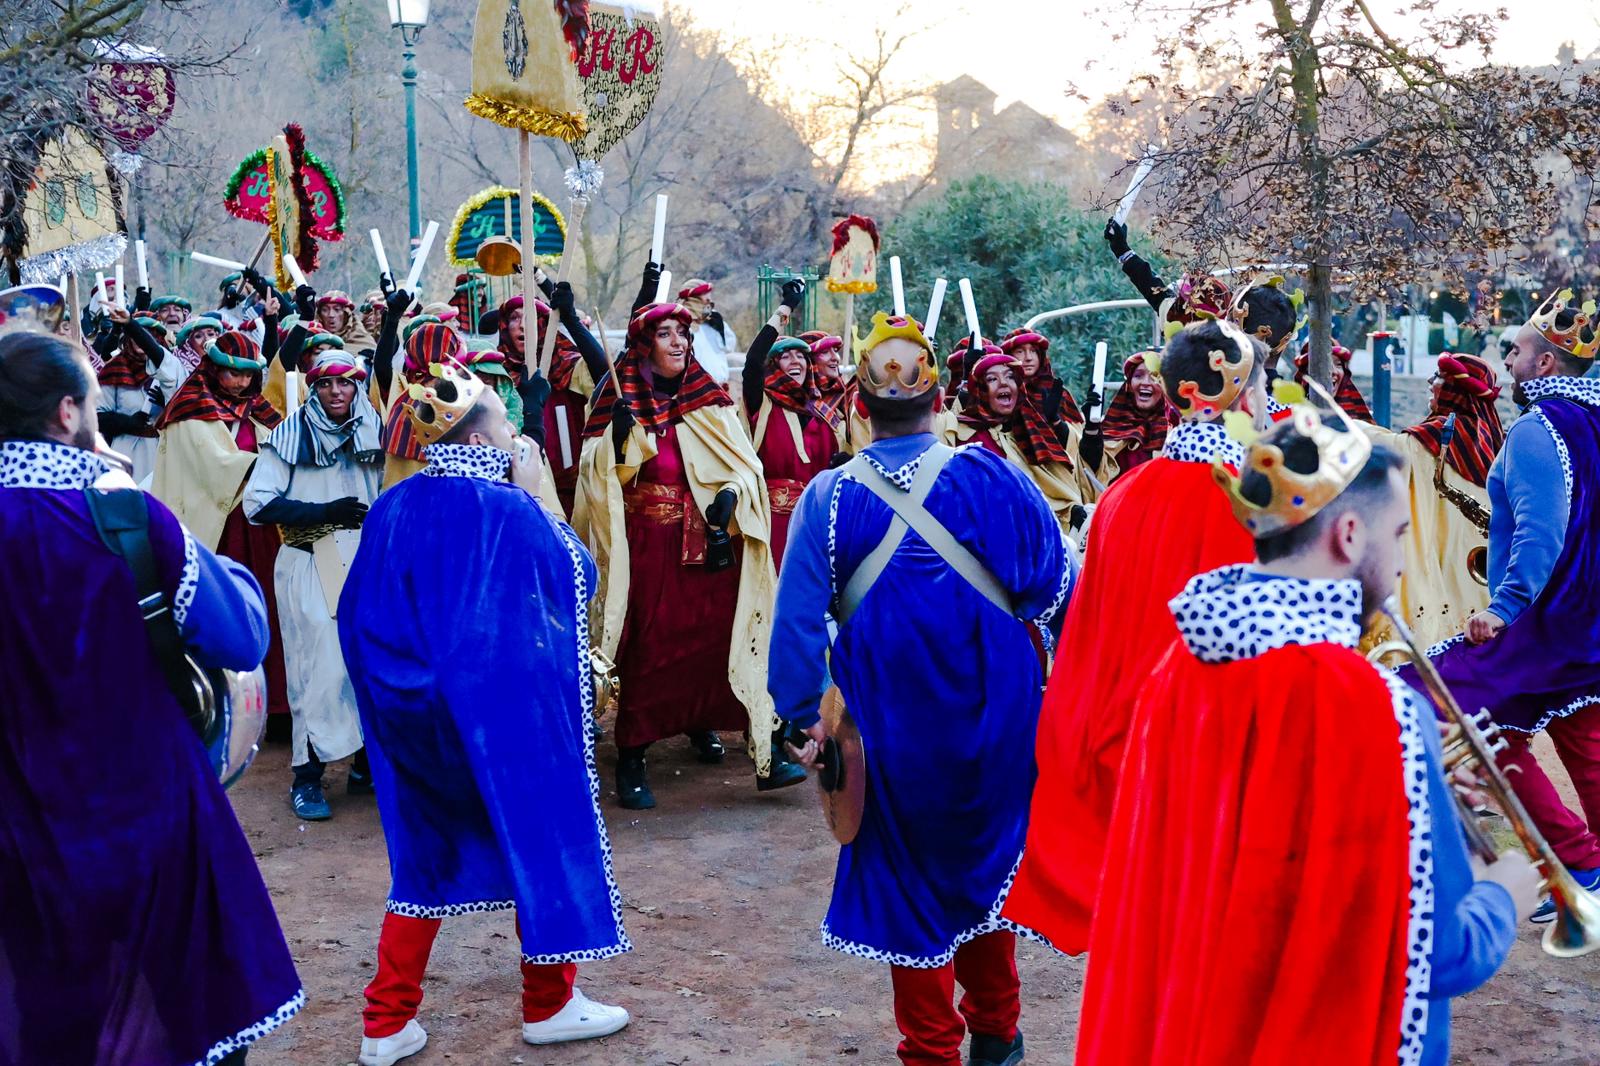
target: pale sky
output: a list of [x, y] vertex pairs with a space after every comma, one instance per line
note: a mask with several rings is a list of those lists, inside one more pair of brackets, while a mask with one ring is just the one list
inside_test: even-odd
[[[1115, 0], [1102, 4], [1073, 0], [985, 0], [919, 0], [909, 8], [930, 28], [913, 42], [915, 61], [900, 67], [901, 73], [944, 82], [969, 73], [999, 94], [999, 109], [1018, 99], [1069, 127], [1077, 123], [1085, 106], [1067, 96], [1063, 87], [1072, 82], [1092, 100], [1119, 88], [1146, 66], [1143, 53], [1131, 40], [1114, 44], [1102, 24], [1102, 13], [1118, 10]], [[871, 44], [871, 26], [894, 16], [902, 0], [797, 0], [788, 4], [734, 0], [692, 0], [689, 8], [696, 23], [748, 38], [791, 41], [780, 67], [784, 81], [801, 94], [831, 77], [838, 48]], [[1553, 62], [1559, 43], [1572, 38], [1580, 59], [1600, 47], [1600, 0], [1439, 0], [1439, 11], [1484, 13], [1504, 6], [1510, 15], [1499, 31], [1499, 59], [1520, 65]], [[1405, 37], [1415, 30], [1418, 21], [1399, 0], [1375, 0], [1374, 12], [1389, 33]], [[1180, 6], [1183, 0], [1163, 0], [1170, 6]], [[1253, 18], [1240, 31], [1253, 29]]]

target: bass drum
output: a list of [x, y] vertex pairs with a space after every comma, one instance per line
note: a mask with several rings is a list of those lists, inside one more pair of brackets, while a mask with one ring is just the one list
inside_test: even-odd
[[249, 766], [258, 752], [267, 721], [267, 695], [264, 669], [258, 666], [254, 671], [211, 670], [206, 672], [215, 693], [220, 697], [211, 735], [207, 737], [207, 750], [214, 770], [225, 790], [235, 783]]

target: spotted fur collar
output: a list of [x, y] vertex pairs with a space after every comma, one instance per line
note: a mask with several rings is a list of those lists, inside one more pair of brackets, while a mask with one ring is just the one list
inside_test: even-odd
[[108, 464], [89, 450], [49, 441], [19, 440], [0, 443], [0, 488], [15, 488], [80, 490], [88, 487], [110, 470]]
[[505, 480], [510, 468], [512, 457], [510, 452], [491, 445], [434, 444], [424, 450], [428, 465], [422, 472], [427, 475], [464, 477], [495, 481]]
[[1362, 634], [1362, 590], [1357, 580], [1310, 580], [1260, 575], [1251, 565], [1233, 565], [1196, 576], [1170, 604], [1181, 636], [1191, 652], [1204, 663], [1223, 663], [1253, 658], [1284, 646], [1329, 643], [1355, 648]]

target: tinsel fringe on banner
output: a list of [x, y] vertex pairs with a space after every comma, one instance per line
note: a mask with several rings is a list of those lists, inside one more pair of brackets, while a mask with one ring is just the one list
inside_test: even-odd
[[842, 283], [827, 279], [826, 288], [831, 293], [847, 293], [857, 295], [875, 293], [878, 288], [876, 281], [853, 281]]
[[[453, 220], [447, 242], [446, 248], [451, 264], [458, 267], [474, 266], [477, 260], [460, 258], [456, 251], [465, 222], [473, 213], [490, 203], [507, 197], [520, 198], [520, 191], [503, 186], [493, 186], [476, 193], [460, 206]], [[535, 192], [531, 200], [546, 209], [556, 223], [564, 241], [567, 233], [566, 220], [561, 212], [549, 199]], [[534, 255], [535, 262], [544, 265], [553, 265], [562, 257], [558, 254]]]
[[22, 282], [28, 284], [57, 284], [63, 274], [83, 274], [109, 268], [125, 255], [128, 243], [126, 235], [118, 233], [95, 238], [54, 251], [22, 259], [18, 264]]
[[579, 159], [575, 166], [567, 168], [564, 174], [564, 181], [571, 197], [575, 201], [588, 201], [598, 192], [604, 182], [604, 172], [597, 160]]
[[523, 107], [474, 93], [465, 98], [464, 105], [469, 112], [502, 126], [522, 130], [534, 135], [555, 137], [568, 142], [580, 141], [588, 131], [586, 115], [573, 113], [559, 114]]

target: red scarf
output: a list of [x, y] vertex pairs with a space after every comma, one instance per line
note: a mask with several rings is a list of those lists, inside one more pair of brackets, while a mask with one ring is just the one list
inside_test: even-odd
[[1058, 411], [1061, 420], [1077, 424], [1083, 424], [1085, 419], [1071, 392], [1057, 377], [1047, 358], [1041, 356], [1040, 366], [1036, 373], [1022, 382], [1026, 401], [1043, 411], [1046, 397], [1053, 387], [1059, 389], [1061, 399]]
[[1451, 413], [1457, 416], [1455, 431], [1445, 461], [1464, 478], [1481, 487], [1486, 485], [1489, 470], [1505, 441], [1505, 432], [1494, 402], [1501, 390], [1492, 384], [1494, 372], [1480, 361], [1469, 357], [1457, 357], [1441, 356], [1439, 367], [1442, 383], [1438, 406], [1424, 421], [1403, 431], [1419, 440], [1435, 458], [1439, 455], [1445, 423]]
[[[570, 340], [558, 333], [548, 378], [553, 391], [570, 391], [575, 370], [581, 358], [580, 353]], [[527, 376], [527, 361], [525, 351], [511, 337], [508, 329], [502, 324], [498, 334], [497, 349], [506, 355], [504, 365], [514, 384], [521, 385]], [[535, 316], [540, 347], [543, 348], [543, 339], [550, 327], [550, 307], [543, 302], [535, 300]], [[523, 297], [513, 296], [499, 307], [499, 320], [504, 323], [508, 314], [523, 309]]]
[[102, 388], [144, 388], [152, 377], [148, 372], [148, 357], [129, 342], [125, 342], [121, 350], [103, 365], [98, 374], [98, 381]]
[[1070, 470], [1074, 465], [1070, 455], [1038, 409], [1026, 401], [1020, 402], [1012, 416], [1003, 419], [992, 412], [987, 405], [986, 389], [981, 381], [972, 381], [970, 385], [974, 402], [963, 405], [957, 417], [960, 423], [981, 430], [1005, 429], [1010, 431], [1029, 462], [1035, 465], [1051, 462], [1062, 464]]
[[584, 438], [598, 437], [611, 423], [618, 397], [618, 391], [638, 423], [652, 434], [660, 435], [691, 411], [710, 406], [732, 406], [733, 402], [727, 391], [714, 380], [694, 358], [691, 334], [685, 370], [673, 395], [658, 394], [653, 387], [653, 375], [646, 370], [656, 324], [665, 318], [676, 318], [687, 326], [692, 320], [689, 311], [680, 305], [657, 305], [644, 308], [629, 326], [627, 348], [599, 389], [583, 431]]
[[[1350, 351], [1335, 344], [1332, 352], [1333, 358], [1341, 365], [1343, 373], [1339, 384], [1334, 392], [1334, 399], [1343, 411], [1351, 418], [1370, 423], [1376, 422], [1349, 371]], [[1306, 381], [1309, 356], [1307, 350], [1303, 348], [1302, 354], [1296, 357], [1294, 380], [1304, 387]]]
[[282, 423], [282, 416], [261, 394], [263, 379], [262, 372], [255, 372], [243, 395], [237, 398], [229, 397], [222, 392], [217, 375], [222, 368], [210, 359], [205, 359], [195, 372], [191, 374], [166, 406], [156, 425], [157, 431], [184, 420], [215, 421], [236, 424], [247, 417], [270, 430]]
[[1149, 411], [1138, 408], [1130, 382], [1134, 367], [1145, 365], [1145, 353], [1138, 353], [1125, 360], [1123, 371], [1124, 383], [1112, 400], [1101, 423], [1102, 434], [1106, 440], [1118, 440], [1130, 442], [1116, 456], [1119, 472], [1125, 472], [1153, 458], [1160, 453], [1170, 429], [1179, 420], [1176, 408], [1163, 397], [1162, 407]]

